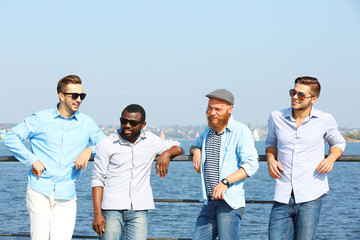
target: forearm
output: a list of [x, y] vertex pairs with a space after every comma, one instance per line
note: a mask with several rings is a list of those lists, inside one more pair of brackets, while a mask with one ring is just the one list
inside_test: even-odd
[[97, 186], [98, 187], [93, 187], [92, 190], [93, 201], [94, 209], [94, 216], [96, 216], [100, 214], [102, 214], [101, 206], [102, 202], [103, 192], [103, 187]]
[[244, 169], [242, 168], [241, 168], [235, 172], [231, 174], [226, 177], [225, 177], [229, 182], [230, 184], [235, 183], [244, 179], [247, 177], [248, 177]]
[[164, 151], [168, 154], [169, 154], [170, 157], [178, 155], [181, 155], [183, 153], [183, 149], [179, 146], [174, 146], [169, 149], [170, 150]]
[[270, 146], [266, 148], [266, 157], [268, 164], [270, 160], [271, 161], [278, 159], [277, 158], [277, 147], [271, 146]]
[[340, 158], [343, 153], [342, 149], [336, 146], [334, 146], [329, 149], [329, 154], [327, 158], [328, 159], [334, 162], [338, 159]]
[[30, 166], [39, 159], [29, 150], [26, 148], [22, 141], [21, 137], [11, 130], [4, 136], [3, 143], [16, 158], [23, 163], [28, 166]]
[[190, 155], [194, 155], [194, 153], [196, 150], [200, 150], [201, 149], [195, 146], [191, 146], [190, 149]]

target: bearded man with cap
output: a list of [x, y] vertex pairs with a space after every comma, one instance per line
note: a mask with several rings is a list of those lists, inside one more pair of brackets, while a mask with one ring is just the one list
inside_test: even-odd
[[254, 145], [254, 141], [251, 132], [247, 126], [235, 120], [231, 114], [234, 106], [234, 97], [232, 93], [224, 89], [218, 89], [206, 95], [209, 99], [206, 113], [208, 125], [204, 131], [194, 142], [189, 154], [193, 155], [193, 167], [201, 175], [202, 191], [202, 196], [201, 200], [204, 204], [197, 220], [192, 239], [216, 239], [217, 236], [221, 240], [227, 239], [241, 240], [240, 227], [240, 223], [244, 210], [245, 205], [244, 184], [245, 179], [254, 175], [258, 169], [258, 155]]

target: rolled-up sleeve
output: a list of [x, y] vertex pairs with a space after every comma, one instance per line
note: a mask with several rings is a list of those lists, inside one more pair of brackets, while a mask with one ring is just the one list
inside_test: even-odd
[[277, 138], [275, 132], [275, 126], [274, 121], [273, 114], [271, 114], [268, 120], [268, 134], [265, 141], [265, 149], [270, 146], [277, 147]]
[[154, 138], [154, 143], [156, 143], [157, 149], [157, 155], [161, 155], [163, 152], [168, 150], [174, 146], [179, 146], [180, 148], [180, 142], [171, 140], [164, 140], [156, 136], [156, 138]]
[[96, 154], [94, 160], [94, 164], [92, 172], [91, 187], [98, 187], [96, 186], [104, 187], [105, 185], [106, 176], [109, 165], [110, 160], [110, 156], [108, 156], [107, 152], [104, 147], [105, 147], [104, 141], [106, 141], [107, 140], [103, 140], [96, 145]]
[[346, 142], [346, 141], [339, 131], [337, 125], [335, 118], [332, 115], [328, 114], [330, 115], [328, 119], [328, 126], [329, 126], [326, 132], [324, 137], [329, 144], [330, 148], [335, 146], [340, 148], [343, 152], [345, 150]]
[[241, 135], [240, 135], [238, 147], [238, 152], [240, 156], [241, 162], [240, 160], [239, 166], [244, 169], [248, 177], [250, 177], [254, 175], [257, 171], [259, 167], [258, 160], [258, 156], [257, 151], [254, 145], [254, 141], [250, 130], [246, 127], [244, 127], [244, 128]]
[[209, 131], [208, 126], [201, 135], [196, 138], [193, 142], [191, 147], [190, 148], [190, 154], [192, 150], [196, 148], [201, 149], [202, 149], [203, 145], [204, 138], [206, 138], [206, 136]]

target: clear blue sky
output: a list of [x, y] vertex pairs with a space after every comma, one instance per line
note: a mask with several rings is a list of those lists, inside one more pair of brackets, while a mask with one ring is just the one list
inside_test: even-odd
[[255, 125], [266, 124], [270, 111], [290, 106], [288, 91], [292, 87], [295, 77], [307, 75], [317, 77], [322, 85], [322, 93], [315, 107], [334, 114], [339, 126], [360, 128], [359, 94], [360, 86], [360, 0], [242, 1], [238, 0], [220, 1], [169, 0], [157, 1], [91, 1], [87, 0], [65, 1], [30, 1], [0, 0], [0, 30], [1, 34], [0, 61], [0, 123], [18, 123], [35, 111], [54, 107], [57, 102], [56, 84], [64, 75], [75, 74], [82, 78], [84, 90], [88, 95], [80, 109], [94, 118], [98, 124], [116, 124], [124, 105], [135, 103], [142, 104], [147, 112], [149, 125], [197, 125], [207, 123], [204, 114], [207, 103], [206, 94], [217, 88], [225, 88], [233, 92], [235, 98], [234, 115], [237, 120]]

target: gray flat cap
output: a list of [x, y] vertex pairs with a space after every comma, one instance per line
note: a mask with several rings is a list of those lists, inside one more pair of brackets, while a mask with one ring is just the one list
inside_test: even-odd
[[234, 103], [234, 98], [233, 94], [225, 89], [218, 89], [206, 95], [206, 97], [210, 98], [214, 98], [222, 100], [227, 102], [231, 105], [235, 104]]

